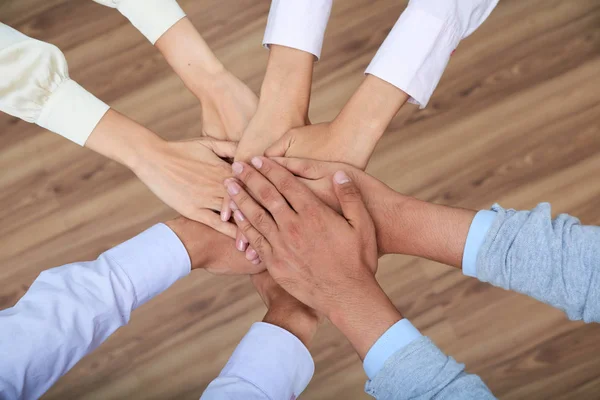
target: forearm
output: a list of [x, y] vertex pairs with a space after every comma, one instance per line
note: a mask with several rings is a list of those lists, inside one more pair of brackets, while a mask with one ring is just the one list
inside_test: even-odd
[[497, 215], [487, 234], [478, 254], [477, 263], [477, 278], [508, 290], [520, 292], [564, 311], [570, 319], [588, 322], [600, 322], [600, 275], [597, 270], [600, 257], [600, 227], [581, 225], [578, 219], [565, 214], [552, 219], [550, 204], [543, 203], [530, 211], [505, 210], [498, 206], [494, 206]]
[[295, 336], [308, 348], [311, 344], [319, 324], [319, 318], [315, 311], [294, 299], [292, 297], [289, 301], [273, 305], [267, 312], [263, 319], [263, 322], [277, 326], [291, 333]]
[[300, 50], [278, 45], [271, 45], [267, 67], [264, 80], [261, 89], [259, 104], [259, 109], [269, 110], [276, 109], [280, 110], [280, 115], [270, 116], [280, 119], [279, 123], [292, 127], [304, 125], [307, 119], [313, 72], [314, 58], [312, 54]]
[[470, 227], [476, 212], [471, 210], [435, 204], [423, 201], [394, 192], [390, 188], [388, 194], [382, 199], [383, 203], [369, 205], [377, 230], [378, 243], [380, 252], [384, 254], [401, 254], [417, 256], [449, 265], [460, 269], [462, 265], [463, 252]]
[[367, 75], [359, 87], [349, 100], [331, 124], [332, 133], [340, 135], [340, 142], [348, 148], [344, 151], [349, 155], [349, 159], [356, 160], [355, 164], [366, 165], [377, 143], [398, 111], [408, 99], [408, 95], [398, 88], [372, 75]]
[[162, 35], [155, 45], [159, 50], [176, 73], [181, 78], [184, 83], [197, 97], [201, 99], [211, 94], [210, 88], [214, 81], [224, 71], [224, 67], [211, 50], [200, 34], [187, 17], [180, 20]]

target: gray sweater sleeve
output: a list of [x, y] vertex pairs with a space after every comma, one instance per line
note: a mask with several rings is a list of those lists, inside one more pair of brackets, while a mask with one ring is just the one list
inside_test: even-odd
[[562, 213], [552, 221], [550, 204], [543, 203], [530, 211], [505, 210], [496, 204], [493, 209], [498, 215], [488, 232], [477, 258], [477, 277], [482, 281], [510, 290], [525, 294], [564, 311], [570, 319], [588, 322], [600, 322], [600, 227], [581, 225], [577, 218]]
[[464, 364], [457, 363], [453, 358], [447, 356], [426, 337], [421, 337], [397, 352], [387, 360], [380, 372], [371, 380], [366, 383], [365, 391], [372, 396], [379, 400], [401, 400], [405, 399], [418, 400], [432, 399], [441, 400], [451, 399], [472, 400], [486, 400], [495, 398], [480, 378], [476, 375], [464, 373]]

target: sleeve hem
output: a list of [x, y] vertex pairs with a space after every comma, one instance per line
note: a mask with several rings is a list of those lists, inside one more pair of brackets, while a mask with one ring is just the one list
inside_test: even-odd
[[119, 4], [117, 8], [153, 45], [171, 27], [180, 20], [186, 16], [185, 12], [181, 9], [176, 0], [146, 0], [143, 5], [136, 1], [132, 0], [125, 0]]
[[447, 65], [452, 53], [460, 41], [460, 32], [451, 19], [441, 19], [416, 6], [409, 4], [396, 23], [364, 73], [374, 75], [399, 88], [411, 96], [410, 102], [419, 104], [422, 109], [427, 105]]
[[104, 115], [110, 107], [94, 96], [74, 81], [70, 79], [65, 79], [52, 94], [42, 109], [37, 122], [38, 125], [62, 136], [82, 146], [83, 146], [94, 129]]

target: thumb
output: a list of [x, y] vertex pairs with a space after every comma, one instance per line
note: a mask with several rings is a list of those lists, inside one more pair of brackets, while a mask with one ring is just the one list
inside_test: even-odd
[[293, 135], [291, 130], [285, 134], [268, 148], [265, 150], [264, 155], [268, 157], [274, 157], [285, 156], [286, 153], [291, 145], [293, 141]]
[[340, 204], [343, 216], [346, 218], [351, 226], [360, 231], [369, 234], [374, 231], [374, 225], [371, 217], [365, 205], [360, 192], [356, 185], [344, 171], [337, 171], [333, 177], [335, 194]]
[[221, 158], [234, 158], [237, 147], [237, 142], [225, 141], [218, 140], [212, 139], [203, 139], [202, 142], [205, 146], [212, 150], [215, 154]]

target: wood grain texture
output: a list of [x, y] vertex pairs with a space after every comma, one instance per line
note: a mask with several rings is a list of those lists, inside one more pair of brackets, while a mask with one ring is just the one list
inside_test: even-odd
[[[368, 170], [397, 190], [433, 202], [482, 209], [497, 201], [506, 207], [526, 208], [544, 200], [553, 203], [554, 211], [579, 216], [585, 224], [600, 224], [600, 4], [597, 0], [502, 0], [487, 22], [458, 48], [427, 110], [404, 106], [382, 139]], [[479, 374], [497, 396], [504, 399], [595, 399], [600, 397], [600, 326], [569, 322], [562, 313], [526, 297], [482, 284], [442, 265], [410, 257], [395, 256], [381, 259], [379, 281], [404, 315], [447, 352]], [[42, 269], [74, 261], [94, 258], [101, 252], [172, 215], [128, 170], [46, 131], [6, 115], [0, 115], [0, 309], [14, 305]], [[251, 323], [262, 318], [265, 308], [246, 277], [216, 277], [200, 272], [187, 277], [134, 313], [131, 322], [78, 364], [47, 393], [44, 399], [197, 399], [210, 381], [216, 376]], [[0, 20], [36, 38], [54, 43], [66, 53], [72, 77], [107, 103], [169, 139], [192, 138], [200, 132], [199, 105], [155, 49], [116, 11], [85, 0], [1, 0]], [[332, 119], [362, 79], [364, 69], [406, 5], [406, 0], [343, 0], [335, 3], [320, 62], [316, 66], [310, 118], [315, 122]], [[268, 53], [260, 46], [270, 2], [266, 1], [180, 0], [181, 5], [221, 60], [256, 92], [260, 87]], [[312, 349], [317, 371], [303, 399], [365, 399], [363, 367], [351, 347], [335, 328], [327, 324], [320, 329]]]

